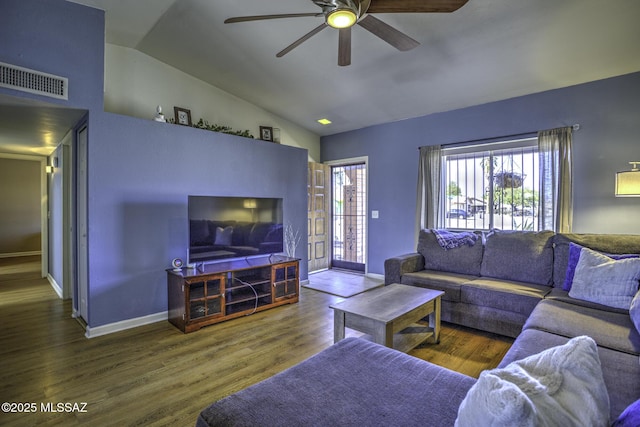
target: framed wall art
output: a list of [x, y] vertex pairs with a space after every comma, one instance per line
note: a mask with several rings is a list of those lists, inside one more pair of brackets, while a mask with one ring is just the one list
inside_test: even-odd
[[272, 127], [260, 126], [260, 138], [261, 140], [273, 142], [273, 129]]
[[192, 126], [191, 112], [187, 109], [179, 107], [174, 107], [175, 119], [175, 123], [181, 125], [188, 126]]

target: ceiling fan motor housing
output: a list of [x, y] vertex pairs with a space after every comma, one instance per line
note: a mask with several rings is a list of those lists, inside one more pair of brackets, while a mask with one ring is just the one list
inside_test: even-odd
[[[335, 28], [346, 28], [355, 24], [366, 11], [362, 9], [360, 0], [311, 0], [317, 5], [322, 8], [326, 23]], [[340, 24], [335, 18], [340, 15], [344, 15], [348, 23]]]

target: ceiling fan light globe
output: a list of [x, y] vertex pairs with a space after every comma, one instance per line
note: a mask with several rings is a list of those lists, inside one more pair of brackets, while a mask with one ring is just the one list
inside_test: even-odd
[[326, 17], [326, 21], [328, 25], [334, 28], [338, 29], [347, 28], [353, 26], [356, 22], [358, 17], [354, 12], [348, 9], [336, 9], [328, 14]]

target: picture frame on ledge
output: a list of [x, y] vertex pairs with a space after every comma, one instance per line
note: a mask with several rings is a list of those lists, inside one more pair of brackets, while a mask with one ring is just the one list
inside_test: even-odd
[[175, 123], [177, 124], [187, 126], [192, 126], [192, 124], [191, 113], [189, 109], [182, 108], [180, 107], [175, 107], [174, 105]]
[[273, 129], [272, 127], [260, 126], [260, 139], [265, 141], [274, 142], [273, 137]]

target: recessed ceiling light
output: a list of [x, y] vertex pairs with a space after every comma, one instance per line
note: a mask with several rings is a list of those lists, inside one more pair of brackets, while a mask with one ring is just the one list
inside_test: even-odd
[[332, 123], [331, 121], [325, 118], [317, 120], [318, 122], [319, 123], [323, 125], [327, 125]]

